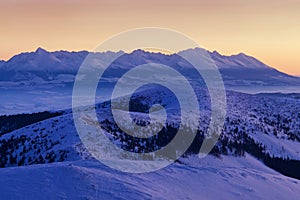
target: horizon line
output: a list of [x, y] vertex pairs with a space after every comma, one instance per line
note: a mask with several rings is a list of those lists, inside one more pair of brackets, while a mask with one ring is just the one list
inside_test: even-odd
[[[275, 67], [269, 65], [253, 56], [248, 54], [241, 51], [241, 52], [228, 55], [218, 52], [220, 51], [214, 50], [208, 50], [204, 48], [200, 47], [193, 47], [185, 49], [183, 49], [177, 52], [171, 52], [167, 50], [160, 49], [154, 48], [140, 48], [129, 51], [119, 50], [115, 51], [117, 50], [98, 51], [90, 51], [85, 49], [79, 50], [69, 50], [65, 49], [49, 50], [43, 47], [37, 47], [36, 50], [32, 51], [23, 51], [13, 55], [10, 58], [6, 59], [0, 59], [1, 62], [7, 62], [9, 61], [16, 56], [22, 55], [23, 54], [27, 54], [34, 53], [40, 50], [44, 51], [48, 53], [62, 52], [77, 53], [81, 52], [94, 53], [106, 53], [110, 52], [114, 53], [123, 52], [130, 54], [135, 51], [140, 50], [147, 53], [161, 54], [166, 55], [173, 55], [182, 51], [192, 50], [198, 48], [203, 49], [209, 53], [211, 54], [215, 53], [223, 57], [230, 57], [234, 56], [243, 55], [254, 58], [255, 59], [261, 62], [267, 66], [275, 69], [281, 72], [282, 72], [282, 71]], [[300, 77], [300, 74], [296, 74], [284, 72], [283, 73], [293, 76]]]

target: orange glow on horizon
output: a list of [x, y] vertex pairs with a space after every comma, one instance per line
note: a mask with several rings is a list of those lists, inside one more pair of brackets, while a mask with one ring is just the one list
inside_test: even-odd
[[114, 0], [108, 1], [102, 0], [98, 1], [94, 0], [83, 2], [76, 0], [49, 1], [25, 0], [21, 2], [14, 0], [2, 0], [0, 4], [0, 22], [1, 26], [0, 47], [0, 59], [6, 60], [16, 54], [23, 52], [34, 51], [39, 47], [52, 51], [61, 49], [73, 51], [86, 50], [91, 51], [100, 43], [115, 34], [129, 29], [141, 27], [160, 27], [173, 29], [183, 33], [194, 39], [203, 47], [211, 51], [216, 50], [222, 54], [229, 55], [243, 52], [259, 59], [263, 62], [284, 72], [291, 74], [300, 74], [300, 36], [300, 1], [294, 0], [255, 0], [251, 1], [229, 0], [189, 0], [185, 1], [173, 0], [160, 1], [156, 0], [149, 2], [134, 0]]

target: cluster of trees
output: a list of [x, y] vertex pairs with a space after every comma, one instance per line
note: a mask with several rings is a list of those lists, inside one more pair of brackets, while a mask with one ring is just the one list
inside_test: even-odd
[[[231, 120], [227, 118], [224, 130], [217, 143], [209, 154], [211, 154], [216, 156], [225, 155], [244, 156], [246, 152], [252, 155], [263, 162], [269, 167], [278, 171], [279, 172], [288, 176], [300, 179], [300, 161], [292, 160], [288, 158], [281, 158], [272, 156], [266, 151], [266, 147], [262, 144], [254, 140], [247, 131], [245, 127], [241, 127], [242, 120]], [[155, 151], [163, 147], [171, 141], [178, 131], [178, 125], [168, 124], [156, 135], [152, 137], [144, 139], [132, 137], [121, 131], [114, 122], [107, 119], [101, 122], [101, 126], [106, 129], [108, 133], [112, 135], [115, 143], [125, 150], [138, 153]], [[203, 130], [198, 130], [195, 139], [186, 152], [185, 155], [198, 154], [204, 139], [205, 135]]]
[[53, 142], [50, 140], [44, 139], [44, 141], [39, 141], [40, 138], [30, 138], [25, 135], [22, 135], [17, 137], [13, 136], [7, 139], [0, 140], [0, 167], [3, 168], [5, 167], [20, 166], [36, 164], [50, 163], [58, 161], [63, 161], [67, 158], [69, 151], [67, 150], [60, 150], [56, 152], [53, 149], [54, 146], [58, 144], [58, 142]]
[[[252, 136], [256, 134], [261, 134], [274, 135], [277, 137], [283, 136], [291, 140], [300, 142], [300, 136], [298, 124], [300, 118], [300, 114], [295, 112], [291, 114], [289, 110], [284, 108], [285, 112], [279, 113], [280, 111], [275, 112], [276, 106], [271, 103], [266, 102], [260, 104], [263, 98], [256, 105], [251, 102], [244, 106], [249, 106], [245, 108], [240, 108], [240, 104], [234, 104], [234, 114], [230, 113], [226, 119], [223, 132], [218, 141], [210, 153], [215, 156], [226, 155], [243, 156], [248, 153], [259, 159], [268, 166], [288, 176], [300, 179], [300, 161], [292, 160], [288, 158], [281, 158], [272, 156], [266, 151], [266, 147], [258, 141], [254, 140]], [[11, 138], [0, 140], [0, 167], [47, 163], [66, 160], [69, 153], [67, 150], [60, 150], [54, 151], [53, 148], [59, 141], [54, 142], [47, 139], [47, 135], [41, 133], [45, 130], [34, 129], [33, 131], [38, 134], [33, 139], [24, 135], [17, 137], [11, 136]], [[177, 133], [180, 123], [175, 120], [171, 122], [166, 123], [160, 132], [153, 136], [148, 138], [140, 138], [134, 137], [123, 132], [112, 119], [108, 121], [109, 115], [106, 119], [100, 122], [103, 129], [107, 130], [115, 144], [124, 150], [136, 153], [147, 153], [156, 151], [164, 147], [171, 142]], [[52, 117], [61, 115], [62, 113], [43, 112], [34, 114], [23, 114], [12, 116], [0, 116], [0, 136], [11, 131]], [[144, 96], [139, 97], [132, 97], [130, 104], [130, 111], [134, 112], [149, 113], [149, 104], [153, 101]], [[206, 131], [203, 122], [197, 131], [196, 137], [184, 155], [194, 154], [198, 154], [204, 140]], [[149, 119], [137, 119], [132, 115], [134, 121], [141, 126], [145, 126], [149, 124]], [[110, 109], [110, 101], [97, 106], [99, 108]], [[185, 130], [191, 129], [187, 125], [183, 125]], [[155, 103], [161, 104], [162, 100]], [[255, 106], [254, 110], [251, 106]]]
[[44, 120], [47, 119], [57, 116], [59, 116], [63, 114], [62, 112], [50, 112], [44, 111], [46, 112], [42, 112], [30, 114], [20, 114], [8, 116], [4, 115], [5, 116], [0, 116], [0, 136], [15, 130]]
[[142, 138], [134, 137], [131, 135], [125, 133], [119, 128], [115, 122], [112, 122], [106, 119], [100, 123], [103, 129], [107, 130], [107, 132], [113, 136], [113, 139], [116, 144], [117, 145], [121, 148], [127, 151], [138, 153], [147, 153], [151, 152], [156, 151], [167, 145], [175, 136], [178, 130], [177, 128], [173, 126], [168, 124], [164, 127], [163, 126], [162, 130], [155, 135], [151, 137], [147, 138]]

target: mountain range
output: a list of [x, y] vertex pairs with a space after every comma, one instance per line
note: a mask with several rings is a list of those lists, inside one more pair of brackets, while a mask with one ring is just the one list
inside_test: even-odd
[[[73, 83], [79, 67], [89, 53], [85, 51], [75, 52], [60, 51], [52, 52], [40, 48], [34, 52], [17, 55], [7, 61], [0, 62], [0, 142], [0, 189], [1, 197], [5, 199], [141, 199], [255, 199], [298, 199], [300, 191], [300, 111], [299, 94], [266, 93], [258, 94], [248, 94], [227, 90], [226, 117], [220, 138], [208, 156], [201, 160], [197, 155], [205, 137], [211, 118], [211, 102], [209, 92], [200, 84], [193, 87], [199, 103], [200, 117], [200, 124], [193, 142], [183, 156], [165, 168], [154, 172], [142, 174], [129, 174], [112, 169], [97, 161], [81, 141], [76, 129], [71, 108]], [[112, 116], [111, 101], [102, 99], [94, 106], [99, 124], [103, 129], [105, 134], [115, 146], [132, 153], [152, 152], [165, 146], [177, 132], [180, 122], [180, 106], [174, 95], [166, 88], [155, 85], [138, 91], [131, 96], [129, 115], [136, 124], [144, 125], [149, 122], [149, 109], [152, 105], [161, 104], [167, 114], [163, 129], [153, 137], [147, 138], [131, 137], [120, 129]], [[240, 85], [251, 88], [261, 85], [278, 87], [283, 86], [292, 86], [299, 87], [300, 78], [288, 75], [266, 65], [254, 58], [243, 54], [224, 56], [215, 51], [209, 53], [219, 69], [227, 88]], [[106, 75], [107, 86], [123, 73], [135, 66], [151, 62], [157, 62], [170, 66], [186, 75], [193, 81], [199, 81], [192, 71], [192, 67], [176, 54], [168, 55], [138, 50], [125, 54], [112, 64]], [[125, 53], [117, 52], [91, 53], [97, 58], [96, 63], [101, 63], [101, 60]], [[107, 146], [102, 145], [99, 152], [113, 162], [117, 161], [118, 156], [107, 150]], [[197, 56], [199, 49], [187, 49], [185, 53]], [[86, 124], [95, 124], [88, 116], [80, 118]], [[159, 120], [159, 115], [152, 115], [150, 120]], [[120, 103], [127, 98], [120, 96], [117, 101]], [[124, 119], [121, 125], [126, 127], [129, 122]], [[117, 112], [124, 113], [121, 107], [117, 107]], [[189, 129], [188, 123], [183, 125]]]
[[[73, 82], [77, 71], [89, 52], [85, 51], [74, 52], [62, 51], [49, 52], [39, 47], [35, 52], [26, 53], [22, 53], [13, 57], [7, 61], [0, 61], [0, 87], [7, 85], [9, 81], [11, 85], [26, 84], [40, 84], [45, 82], [50, 83], [60, 83]], [[299, 86], [300, 84], [300, 78], [286, 74], [275, 69], [252, 57], [242, 53], [236, 55], [228, 56], [221, 55], [216, 51], [208, 52], [211, 57], [217, 66], [221, 74], [226, 86]], [[152, 62], [156, 62], [166, 64], [170, 66], [177, 66], [184, 69], [189, 69], [188, 64], [178, 57], [177, 54], [166, 55], [161, 53], [154, 53], [141, 50], [136, 50], [130, 53], [127, 53], [114, 63], [114, 67], [119, 68], [132, 68], [132, 61], [137, 65]], [[99, 62], [107, 57], [124, 53], [124, 52], [109, 52], [94, 53]], [[183, 50], [187, 53], [197, 56], [199, 48]]]

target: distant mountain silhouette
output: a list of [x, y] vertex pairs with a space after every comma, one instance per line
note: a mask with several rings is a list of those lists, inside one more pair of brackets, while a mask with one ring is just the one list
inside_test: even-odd
[[[35, 52], [26, 53], [22, 53], [13, 57], [7, 61], [0, 61], [0, 84], [4, 82], [23, 82], [46, 83], [50, 81], [55, 82], [73, 82], [76, 74], [81, 64], [89, 53], [88, 51], [71, 52], [65, 51], [61, 51], [49, 52], [39, 47]], [[266, 65], [255, 58], [242, 53], [236, 55], [228, 56], [221, 55], [216, 51], [212, 52], [208, 52], [212, 59], [214, 60], [222, 75], [225, 85], [230, 86], [300, 86], [300, 77], [293, 76], [286, 74]], [[184, 70], [189, 70], [191, 66], [181, 58], [177, 54], [167, 55], [160, 53], [152, 53], [141, 50], [137, 50], [124, 55], [113, 64], [113, 69], [128, 69], [134, 66], [151, 62], [156, 62], [172, 66], [179, 67]], [[114, 55], [124, 53], [123, 52], [114, 52], [92, 53], [101, 66], [101, 59]], [[192, 49], [184, 50], [184, 52], [197, 56], [199, 49]]]

